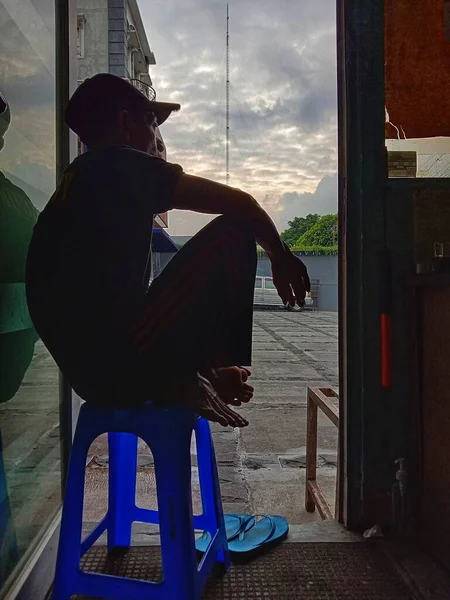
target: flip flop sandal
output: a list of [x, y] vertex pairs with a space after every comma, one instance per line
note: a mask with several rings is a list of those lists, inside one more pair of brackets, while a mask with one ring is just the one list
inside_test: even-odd
[[[289, 530], [289, 525], [286, 519], [280, 516], [276, 516], [253, 515], [243, 522], [240, 530], [228, 544], [231, 559], [235, 562], [248, 560], [270, 549], [281, 542], [287, 537]], [[260, 521], [256, 521], [257, 517], [261, 517]]]
[[[243, 524], [245, 523], [246, 529], [248, 531], [254, 526], [255, 522], [251, 516], [246, 514], [224, 514], [224, 518], [227, 538], [228, 541], [235, 539], [235, 537], [239, 535]], [[208, 531], [204, 531], [200, 537], [196, 541], [196, 548], [198, 552], [205, 553], [211, 541], [211, 535]]]

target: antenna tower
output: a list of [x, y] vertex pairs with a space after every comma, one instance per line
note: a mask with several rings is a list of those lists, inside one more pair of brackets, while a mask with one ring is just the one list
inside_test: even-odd
[[229, 75], [229, 6], [227, 3], [227, 16], [226, 39], [226, 145], [225, 149], [226, 157], [226, 185], [229, 185], [229, 181], [230, 177], [229, 172], [229, 135], [230, 131], [229, 122], [229, 90], [230, 86]]

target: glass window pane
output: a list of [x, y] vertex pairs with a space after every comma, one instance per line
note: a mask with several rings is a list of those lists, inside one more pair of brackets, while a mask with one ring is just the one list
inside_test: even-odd
[[55, 20], [53, 0], [0, 0], [0, 34], [2, 53], [0, 64], [0, 232], [0, 565], [0, 589], [16, 564], [32, 548], [60, 503], [60, 466], [58, 369], [34, 330], [27, 309], [25, 290], [25, 264], [28, 245], [36, 218], [55, 188]]
[[262, 287], [262, 278], [258, 277], [255, 280], [255, 289], [261, 289]]
[[386, 145], [388, 153], [388, 177], [448, 177], [450, 173], [450, 88], [448, 75], [450, 64], [450, 3], [446, 0], [424, 0], [418, 3], [407, 0], [385, 0], [385, 65]]
[[270, 278], [266, 278], [265, 281], [265, 288], [270, 290], [274, 290], [276, 289], [272, 279]]

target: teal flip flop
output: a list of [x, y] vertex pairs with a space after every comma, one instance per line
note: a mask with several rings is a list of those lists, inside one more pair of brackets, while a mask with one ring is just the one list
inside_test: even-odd
[[[251, 516], [247, 514], [224, 514], [225, 527], [228, 541], [234, 539], [239, 533], [243, 524], [246, 523], [246, 530], [248, 531], [255, 523]], [[211, 535], [208, 531], [204, 531], [200, 537], [196, 541], [196, 550], [202, 553], [205, 553], [211, 541]]]
[[[231, 559], [236, 562], [250, 559], [268, 550], [285, 539], [289, 531], [289, 524], [285, 518], [277, 515], [273, 516], [253, 515], [243, 522], [240, 529], [228, 543]], [[261, 517], [260, 521], [256, 521], [257, 517]]]

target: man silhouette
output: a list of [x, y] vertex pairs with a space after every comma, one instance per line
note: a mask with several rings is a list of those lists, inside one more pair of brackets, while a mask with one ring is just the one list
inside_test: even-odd
[[[78, 394], [88, 402], [117, 407], [137, 406], [150, 399], [160, 404], [183, 403], [202, 416], [225, 425], [244, 427], [248, 422], [230, 407], [249, 400], [254, 390], [247, 382], [250, 372], [240, 366], [251, 364], [253, 294], [256, 268], [256, 240], [271, 258], [274, 283], [284, 303], [302, 303], [310, 286], [305, 265], [285, 246], [269, 216], [249, 194], [208, 180], [183, 173], [182, 168], [159, 157], [157, 129], [179, 105], [151, 101], [127, 81], [109, 74], [99, 74], [80, 85], [68, 104], [65, 121], [89, 148], [68, 167], [61, 183], [40, 216], [33, 235], [28, 260], [27, 287], [30, 311], [39, 334]], [[176, 255], [150, 286], [152, 216], [175, 208], [220, 215], [196, 235]]]

